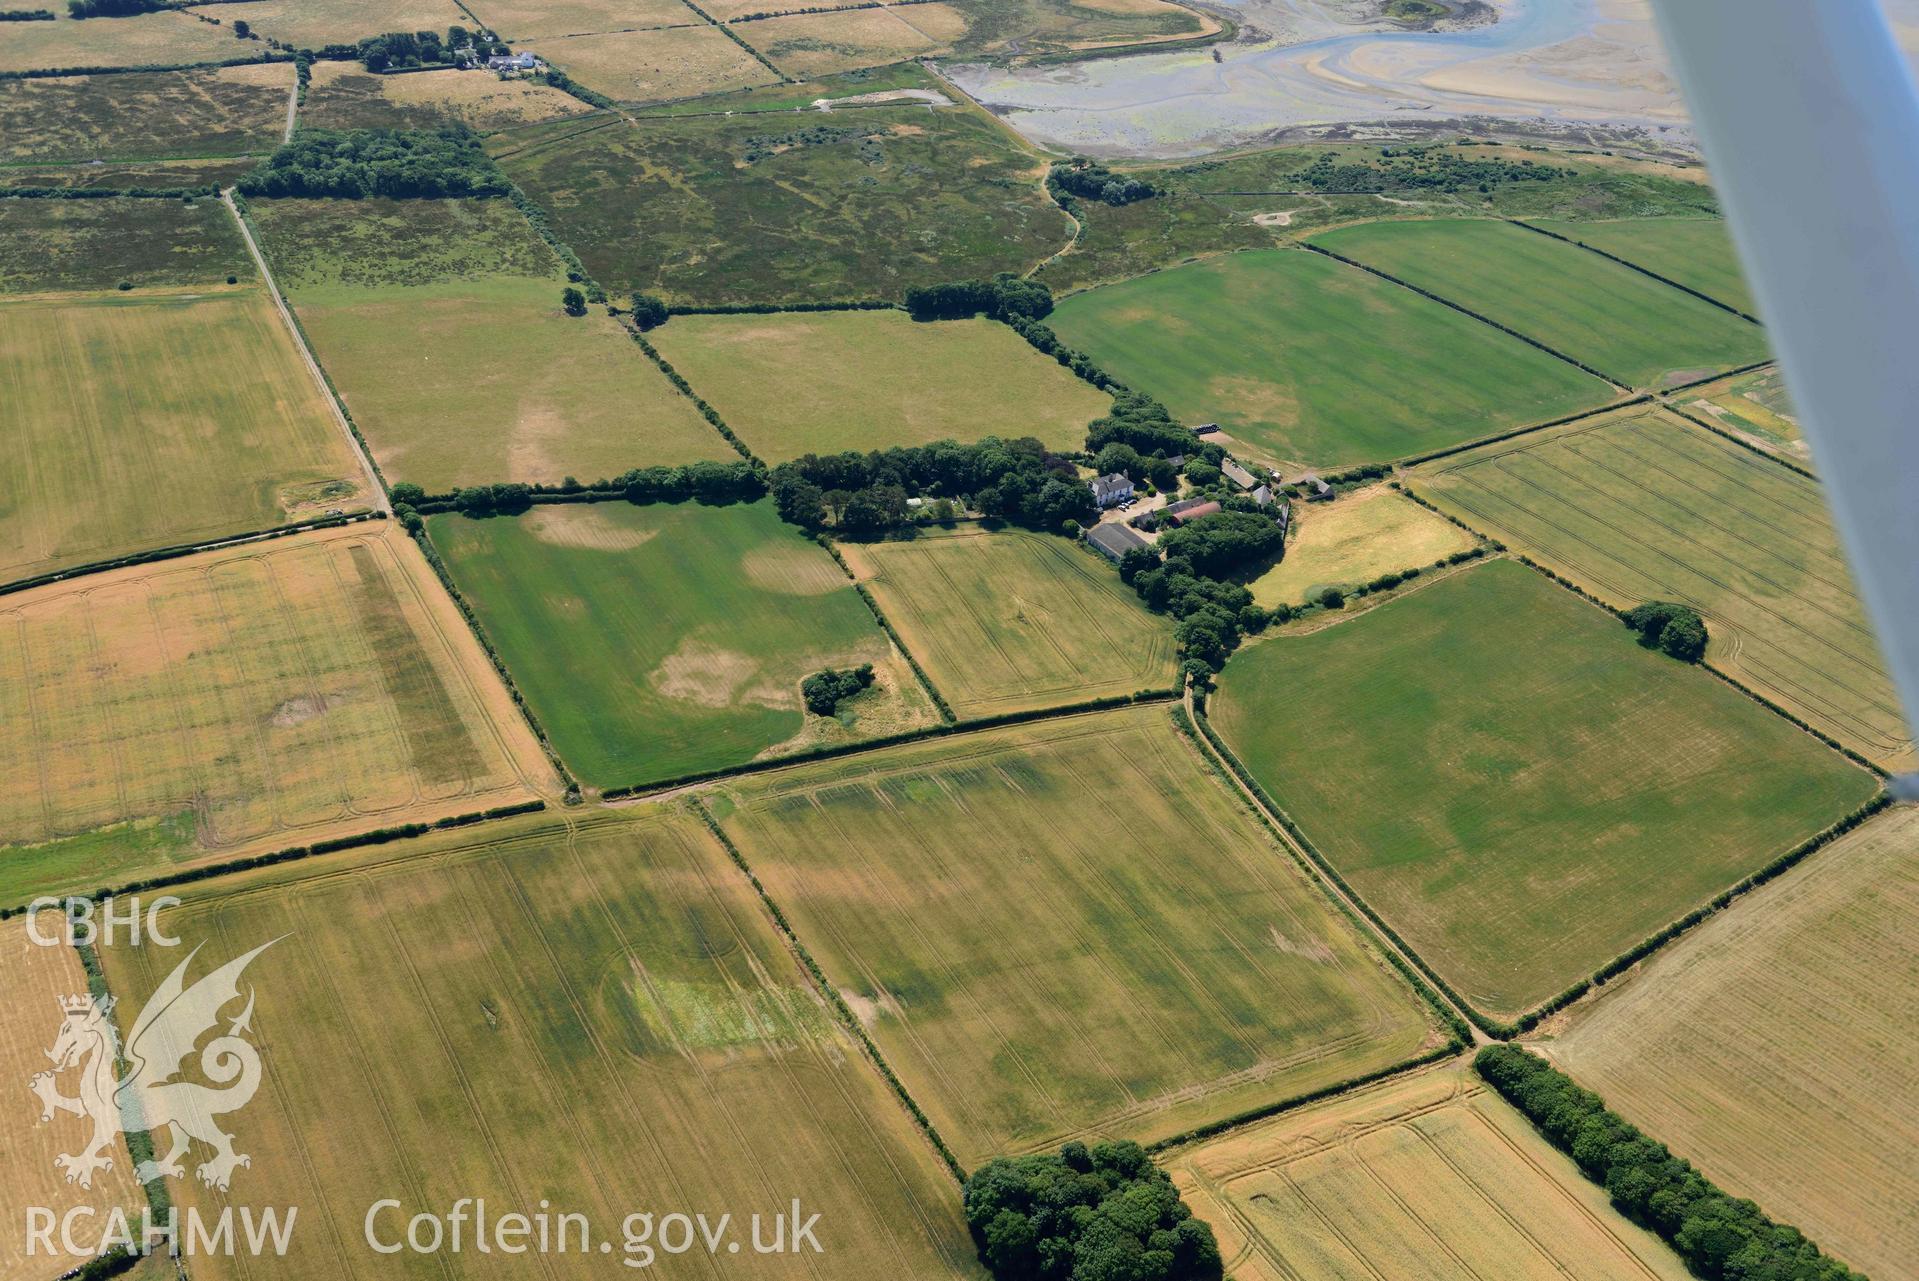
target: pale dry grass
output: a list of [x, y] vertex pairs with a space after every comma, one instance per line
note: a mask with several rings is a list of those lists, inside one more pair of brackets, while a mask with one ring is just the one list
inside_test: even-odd
[[[244, 18], [256, 32], [302, 48], [318, 49], [329, 43], [352, 43], [361, 39], [393, 31], [432, 31], [443, 34], [450, 25], [473, 26], [472, 21], [453, 0], [249, 0], [244, 9], [226, 4], [205, 6], [200, 11], [229, 24], [236, 18]], [[212, 27], [189, 18], [200, 29], [217, 33], [231, 44], [237, 44], [226, 27]], [[260, 48], [249, 41], [245, 48]]]
[[1566, 1070], [1733, 1195], [1754, 1198], [1770, 1215], [1799, 1227], [1829, 1252], [1874, 1276], [1899, 1276], [1919, 1254], [1919, 1168], [1911, 1158], [1919, 1148], [1919, 941], [1911, 925], [1919, 916], [1919, 810], [1907, 807], [1883, 815], [1829, 846], [1779, 881], [1750, 895], [1570, 1015], [1559, 1035], [1541, 1046]]
[[414, 544], [393, 525], [344, 527], [91, 576], [6, 597], [0, 611], [0, 815], [0, 902], [128, 879], [340, 835], [516, 802], [555, 787], [537, 744]]
[[[42, 1124], [40, 1102], [26, 1087], [32, 1077], [52, 1067], [44, 1052], [53, 1046], [63, 1018], [58, 1001], [88, 993], [88, 981], [77, 954], [63, 943], [46, 947], [31, 941], [25, 917], [0, 923], [0, 1086], [0, 1203], [8, 1207], [8, 1221], [0, 1234], [0, 1277], [10, 1281], [48, 1281], [67, 1272], [79, 1260], [37, 1253], [29, 1259], [21, 1214], [25, 1207], [43, 1207], [60, 1216], [80, 1206], [94, 1209], [102, 1218], [76, 1224], [76, 1236], [84, 1242], [104, 1229], [104, 1216], [115, 1208], [137, 1213], [145, 1198], [132, 1177], [132, 1163], [122, 1142], [115, 1142], [113, 1170], [95, 1173], [91, 1191], [66, 1182], [54, 1161], [56, 1155], [81, 1153], [93, 1133], [90, 1120], [63, 1113]], [[63, 931], [58, 912], [42, 915], [41, 934], [55, 937]], [[69, 1070], [57, 1082], [63, 1094], [76, 1093], [78, 1074]]]
[[1295, 525], [1281, 562], [1249, 585], [1257, 603], [1266, 607], [1303, 604], [1316, 587], [1337, 585], [1349, 588], [1390, 571], [1431, 567], [1435, 561], [1476, 545], [1470, 534], [1382, 485], [1345, 494], [1330, 503], [1296, 503], [1292, 509]]
[[527, 78], [505, 78], [483, 71], [448, 70], [398, 75], [372, 75], [355, 62], [320, 62], [313, 64], [313, 80], [301, 113], [302, 123], [314, 127], [403, 127], [427, 118], [457, 120], [481, 133], [590, 111], [587, 105], [558, 89]]
[[680, 0], [480, 0], [467, 6], [505, 39], [515, 42], [558, 36], [607, 33], [665, 26], [699, 24], [702, 19]]
[[1231, 1275], [1241, 1281], [1335, 1281], [1359, 1277], [1417, 1277], [1424, 1281], [1681, 1281], [1690, 1274], [1665, 1244], [1612, 1211], [1604, 1192], [1534, 1132], [1530, 1124], [1457, 1061], [1266, 1121], [1163, 1159], [1195, 1214], [1213, 1225]]
[[[64, 14], [65, 5], [45, 5], [61, 13], [55, 21], [6, 23], [5, 39], [0, 41], [0, 71], [93, 67], [192, 64], [246, 56], [261, 47], [235, 40], [230, 30], [200, 22], [186, 13], [164, 11], [125, 17], [73, 20]], [[40, 0], [19, 7], [41, 7]]]
[[529, 41], [524, 46], [589, 88], [622, 102], [657, 102], [702, 96], [772, 83], [777, 77], [716, 27], [701, 25]]
[[886, 8], [788, 16], [735, 24], [733, 30], [787, 74], [810, 77], [893, 63], [939, 49], [964, 31], [965, 18], [946, 6], [929, 4], [895, 9]]

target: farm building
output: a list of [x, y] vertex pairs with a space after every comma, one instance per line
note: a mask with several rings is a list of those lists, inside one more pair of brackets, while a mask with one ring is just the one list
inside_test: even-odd
[[1093, 547], [1112, 561], [1117, 562], [1130, 550], [1149, 546], [1148, 541], [1122, 523], [1109, 523], [1096, 526], [1087, 535], [1088, 541]]
[[1181, 505], [1181, 510], [1175, 511], [1171, 508], [1166, 509], [1165, 515], [1176, 524], [1183, 524], [1220, 511], [1222, 506], [1216, 501], [1207, 500], [1199, 502]]
[[1096, 505], [1102, 508], [1107, 508], [1133, 497], [1135, 491], [1133, 483], [1124, 474], [1114, 473], [1093, 479], [1091, 486]]
[[1242, 490], [1251, 490], [1258, 483], [1252, 474], [1230, 458], [1221, 460], [1220, 468], [1223, 475]]
[[1220, 430], [1218, 422], [1197, 425], [1190, 428], [1195, 436], [1203, 436], [1216, 433]]
[[1298, 484], [1309, 500], [1316, 501], [1330, 500], [1334, 495], [1333, 489], [1315, 473], [1309, 472], [1300, 477]]
[[487, 70], [514, 74], [539, 71], [543, 65], [533, 53], [523, 52], [516, 54], [491, 56], [486, 61]]

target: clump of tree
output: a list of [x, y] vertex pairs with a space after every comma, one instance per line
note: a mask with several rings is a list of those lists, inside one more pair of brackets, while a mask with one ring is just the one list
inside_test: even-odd
[[583, 291], [575, 286], [566, 286], [562, 292], [562, 309], [569, 316], [578, 317], [586, 315], [587, 299]]
[[666, 303], [656, 296], [641, 292], [636, 292], [631, 296], [632, 314], [635, 326], [643, 332], [651, 330], [666, 323], [670, 315]]
[[445, 37], [433, 31], [389, 32], [359, 41], [352, 53], [368, 71], [381, 72], [397, 69], [452, 65], [498, 53], [506, 53], [508, 47], [458, 25], [449, 26]]
[[1121, 206], [1155, 196], [1159, 191], [1151, 184], [1136, 177], [1117, 174], [1099, 163], [1083, 157], [1077, 157], [1070, 161], [1054, 163], [1046, 182], [1057, 200], [1063, 195], [1099, 201], [1112, 206]]
[[1704, 622], [1696, 610], [1684, 604], [1653, 600], [1623, 614], [1624, 625], [1637, 633], [1641, 646], [1655, 648], [1680, 661], [1694, 663], [1701, 661], [1706, 650], [1708, 635]]
[[1181, 473], [1179, 468], [1168, 458], [1141, 454], [1131, 445], [1116, 441], [1106, 445], [1096, 453], [1092, 467], [1099, 475], [1124, 474], [1136, 483], [1144, 480], [1161, 490], [1170, 490], [1176, 487]]
[[42, 8], [33, 10], [23, 9], [0, 10], [0, 22], [45, 21], [56, 20], [57, 16], [52, 10]]
[[828, 668], [807, 677], [801, 682], [801, 692], [808, 711], [818, 716], [834, 716], [841, 703], [863, 692], [874, 684], [875, 674], [872, 664], [868, 663], [855, 668], [845, 669]]
[[1204, 440], [1176, 422], [1164, 405], [1144, 393], [1126, 391], [1117, 396], [1108, 414], [1092, 422], [1088, 428], [1087, 449], [1096, 453], [1113, 443], [1125, 444], [1143, 456], [1199, 458], [1215, 465], [1225, 454], [1223, 447]]
[[494, 197], [509, 195], [510, 183], [487, 154], [476, 136], [464, 126], [452, 125], [430, 130], [302, 130], [236, 184], [249, 197], [415, 198]]
[[814, 531], [831, 528], [848, 537], [875, 537], [909, 524], [916, 518], [907, 500], [918, 497], [969, 505], [985, 515], [1031, 528], [1058, 531], [1069, 520], [1088, 522], [1097, 511], [1090, 491], [1070, 459], [1052, 454], [1034, 437], [1010, 440], [988, 437], [972, 445], [943, 441], [917, 447], [826, 455], [809, 454], [773, 468], [767, 478], [780, 515], [789, 522]]
[[907, 289], [904, 302], [909, 313], [916, 320], [952, 319], [983, 315], [1003, 320], [1015, 316], [1037, 321], [1053, 310], [1053, 299], [1049, 288], [1042, 283], [1002, 272], [990, 279], [965, 280]]
[[1236, 506], [1201, 518], [1163, 533], [1156, 547], [1134, 549], [1124, 554], [1119, 565], [1120, 575], [1150, 608], [1175, 617], [1175, 641], [1191, 675], [1203, 675], [1219, 669], [1246, 634], [1262, 631], [1271, 616], [1254, 602], [1248, 588], [1233, 578], [1283, 552], [1284, 532], [1270, 514], [1245, 498], [1226, 498]]
[[1193, 1216], [1164, 1171], [1155, 1166], [1138, 1144], [1128, 1141], [1101, 1144], [1067, 1143], [1058, 1153], [995, 1159], [975, 1172], [964, 1187], [964, 1212], [980, 1258], [996, 1281], [1219, 1281], [1223, 1274], [1222, 1258], [1210, 1226]]
[[1532, 1121], [1551, 1143], [1570, 1155], [1587, 1177], [1603, 1186], [1620, 1212], [1666, 1239], [1698, 1277], [1728, 1281], [1865, 1281], [1859, 1274], [1826, 1256], [1796, 1228], [1773, 1222], [1751, 1201], [1729, 1197], [1686, 1162], [1606, 1108], [1602, 1099], [1534, 1055], [1510, 1045], [1492, 1045], [1479, 1051], [1474, 1065], [1481, 1076]]
[[157, 11], [169, 7], [167, 0], [68, 0], [68, 9], [70, 16], [77, 19], [128, 16]]

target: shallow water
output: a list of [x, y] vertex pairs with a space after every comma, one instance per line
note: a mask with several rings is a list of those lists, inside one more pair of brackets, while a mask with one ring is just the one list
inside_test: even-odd
[[1459, 31], [1355, 30], [1312, 0], [1235, 0], [1248, 28], [1240, 40], [1219, 47], [1220, 62], [1206, 49], [1009, 69], [982, 64], [950, 65], [942, 70], [1029, 137], [1046, 146], [1101, 155], [1182, 156], [1248, 144], [1287, 128], [1338, 123], [1493, 116], [1513, 120], [1572, 121], [1658, 130], [1683, 130], [1684, 118], [1641, 0], [1497, 0], [1498, 20]]

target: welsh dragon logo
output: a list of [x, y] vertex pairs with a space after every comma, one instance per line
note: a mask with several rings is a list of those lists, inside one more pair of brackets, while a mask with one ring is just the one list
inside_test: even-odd
[[[141, 1183], [184, 1174], [183, 1160], [195, 1140], [213, 1150], [210, 1158], [196, 1168], [197, 1178], [209, 1187], [227, 1191], [235, 1168], [250, 1166], [250, 1158], [235, 1151], [233, 1136], [222, 1131], [216, 1118], [244, 1107], [259, 1089], [262, 1071], [258, 1051], [244, 1036], [250, 1032], [255, 996], [249, 988], [244, 1009], [198, 1052], [199, 1070], [213, 1085], [178, 1079], [205, 1033], [218, 1027], [222, 1010], [240, 997], [240, 977], [248, 965], [278, 939], [252, 950], [188, 986], [184, 978], [198, 947], [168, 975], [145, 1006], [127, 1036], [125, 1074], [121, 1076], [119, 1036], [110, 1017], [115, 1002], [86, 995], [60, 998], [63, 1021], [53, 1047], [46, 1052], [55, 1068], [35, 1075], [28, 1086], [42, 1103], [42, 1124], [59, 1112], [91, 1119], [93, 1130], [87, 1146], [79, 1153], [54, 1157], [67, 1182], [91, 1189], [94, 1173], [113, 1170], [112, 1146], [123, 1132], [151, 1131], [156, 1140], [170, 1130], [171, 1148], [162, 1159], [141, 1162], [134, 1172]], [[60, 1094], [57, 1078], [72, 1069], [78, 1071], [77, 1096]]]

